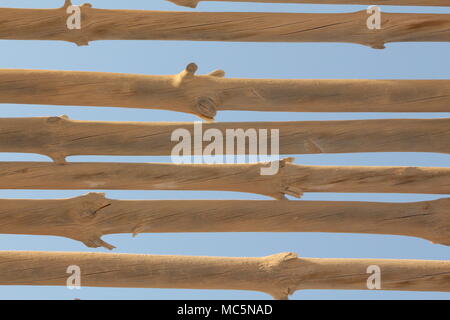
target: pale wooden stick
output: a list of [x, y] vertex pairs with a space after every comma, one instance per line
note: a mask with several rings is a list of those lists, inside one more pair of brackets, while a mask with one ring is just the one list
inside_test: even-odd
[[276, 299], [286, 299], [297, 290], [316, 289], [368, 290], [368, 270], [371, 266], [377, 266], [381, 272], [381, 290], [419, 291], [437, 291], [446, 292], [450, 291], [450, 261], [366, 259], [344, 259], [302, 258], [293, 253], [285, 253], [259, 258], [198, 257], [188, 256], [165, 256], [134, 254], [55, 252], [2, 251], [0, 255], [0, 285], [66, 286], [70, 275], [66, 273], [69, 266], [79, 266], [81, 273], [81, 287], [151, 288], [248, 290], [267, 293]]
[[0, 69], [0, 103], [117, 107], [159, 109], [189, 113], [208, 119], [213, 119], [217, 112], [223, 110], [248, 111], [295, 112], [450, 112], [450, 80], [355, 80], [265, 79], [238, 79], [223, 78], [224, 74], [223, 70], [217, 70], [205, 75], [195, 75], [198, 66], [191, 62], [180, 74], [161, 76], [91, 72], [26, 70], [16, 70]]
[[66, 237], [83, 242], [88, 247], [113, 249], [114, 246], [102, 240], [100, 236], [112, 234], [132, 233], [134, 237], [139, 233], [180, 233], [203, 232], [329, 232], [387, 234], [419, 237], [439, 244], [450, 245], [450, 199], [409, 203], [338, 202], [328, 201], [261, 201], [241, 200], [237, 201], [223, 200], [176, 200], [127, 201], [106, 199], [103, 194], [91, 193], [85, 196], [60, 200], [38, 200], [0, 199], [0, 234], [46, 235]]
[[14, 9], [6, 8], [0, 9], [0, 20], [2, 24], [0, 31], [0, 39], [35, 40], [60, 40], [73, 42], [79, 45], [87, 45], [89, 41], [102, 40], [181, 40], [206, 41], [278, 42], [318, 42], [351, 43], [365, 45], [379, 49], [384, 48], [384, 44], [392, 42], [441, 41], [446, 42], [450, 41], [450, 14], [381, 13], [381, 29], [368, 29], [367, 22], [371, 16], [366, 10], [349, 13], [276, 13], [244, 12], [185, 12], [95, 9], [89, 4], [81, 5], [81, 29], [69, 30], [67, 26], [68, 15], [66, 10], [71, 4], [71, 0], [66, 0], [65, 6], [57, 9]]
[[[88, 190], [207, 190], [245, 192], [266, 195], [278, 199], [283, 199], [285, 194], [300, 197], [303, 192], [394, 193], [450, 194], [450, 167], [391, 167], [347, 166], [312, 166], [292, 164], [290, 158], [279, 162], [247, 164], [193, 164], [143, 163], [74, 163], [58, 164], [43, 162], [0, 162], [0, 189], [54, 189], [71, 190], [75, 189]], [[271, 165], [274, 175], [261, 175], [261, 168], [267, 168]]]
[[450, 3], [446, 0], [166, 0], [178, 5], [187, 7], [196, 8], [199, 2], [205, 1], [212, 2], [210, 1], [225, 2], [246, 2], [269, 3], [276, 3], [299, 4], [336, 4], [363, 5], [384, 5], [407, 6], [444, 6], [442, 7], [450, 6]]
[[[67, 156], [82, 155], [114, 155], [157, 156], [170, 155], [179, 141], [172, 138], [172, 134], [178, 129], [188, 130], [190, 137], [189, 145], [193, 154], [196, 149], [194, 134], [200, 135], [201, 140], [210, 129], [218, 130], [222, 136], [222, 141], [216, 141], [223, 147], [222, 154], [242, 154], [275, 153], [272, 143], [272, 130], [279, 130], [279, 154], [351, 153], [358, 152], [425, 152], [450, 153], [450, 119], [418, 119], [327, 121], [207, 123], [202, 124], [186, 123], [107, 122], [93, 121], [76, 121], [61, 117], [49, 117], [47, 118], [0, 118], [0, 152], [35, 153], [48, 156], [58, 162], [64, 162]], [[249, 139], [235, 139], [235, 145], [242, 144], [245, 148], [226, 149], [227, 129], [237, 133], [240, 128], [250, 136], [254, 133], [258, 140], [252, 142], [258, 144], [260, 133], [266, 130], [268, 139], [266, 152], [262, 152], [258, 145], [254, 150]], [[203, 141], [200, 149], [202, 153], [211, 142]]]

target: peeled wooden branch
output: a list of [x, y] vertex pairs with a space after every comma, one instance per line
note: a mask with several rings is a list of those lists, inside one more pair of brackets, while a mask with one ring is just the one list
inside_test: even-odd
[[247, 2], [270, 3], [292, 3], [301, 4], [299, 3], [308, 4], [339, 4], [362, 5], [380, 5], [411, 6], [450, 6], [450, 3], [446, 0], [166, 0], [178, 5], [193, 8], [197, 7], [198, 3], [202, 1], [214, 2], [218, 1], [225, 2]]
[[219, 110], [233, 110], [287, 112], [450, 112], [450, 80], [338, 80], [282, 79], [233, 79], [223, 78], [225, 72], [217, 70], [205, 75], [194, 75], [198, 67], [191, 62], [180, 74], [156, 76], [92, 72], [25, 70], [0, 70], [0, 103], [117, 107], [157, 109], [191, 113], [207, 119], [212, 119]]
[[422, 291], [437, 291], [446, 292], [450, 291], [450, 261], [367, 259], [346, 259], [300, 258], [294, 253], [285, 253], [259, 258], [198, 257], [188, 256], [169, 256], [99, 253], [2, 251], [0, 255], [0, 285], [66, 286], [69, 275], [66, 270], [70, 266], [79, 266], [81, 273], [81, 287], [151, 288], [246, 290], [266, 293], [277, 299], [286, 299], [297, 290], [314, 289], [366, 290], [370, 274], [367, 270], [372, 266], [378, 267], [381, 273], [381, 290]]
[[[219, 130], [223, 137], [222, 145], [226, 143], [227, 129], [236, 132], [240, 129], [249, 130], [259, 133], [265, 129], [271, 137], [271, 130], [279, 130], [279, 154], [288, 154], [375, 152], [425, 152], [450, 153], [450, 119], [435, 119], [387, 120], [378, 120], [275, 122], [202, 123], [199, 134], [202, 138], [209, 129]], [[67, 156], [82, 155], [130, 155], [141, 156], [148, 155], [155, 156], [170, 155], [178, 141], [172, 141], [172, 134], [178, 129], [185, 129], [194, 137], [196, 133], [194, 123], [162, 123], [75, 121], [62, 117], [50, 117], [48, 118], [0, 118], [0, 152], [35, 153], [48, 156], [58, 162], [64, 162]], [[249, 154], [262, 154], [261, 150], [251, 148], [248, 139], [240, 142], [236, 138], [236, 144], [241, 143], [245, 146], [244, 153]], [[195, 150], [194, 138], [190, 142], [191, 150]], [[234, 147], [233, 154], [241, 153], [241, 149]], [[210, 142], [202, 142], [202, 151]], [[232, 151], [224, 147], [223, 154]], [[268, 143], [268, 151], [272, 144]]]
[[42, 235], [65, 237], [83, 242], [87, 247], [112, 249], [115, 247], [101, 239], [102, 235], [131, 233], [135, 236], [140, 233], [241, 232], [326, 232], [388, 234], [418, 237], [443, 245], [450, 245], [450, 199], [410, 203], [336, 202], [326, 201], [253, 201], [241, 200], [237, 201], [223, 200], [174, 200], [128, 201], [106, 199], [103, 194], [91, 193], [85, 196], [61, 200], [0, 200], [0, 233], [7, 234]]
[[[130, 163], [76, 163], [58, 164], [43, 162], [0, 162], [0, 189], [38, 189], [125, 190], [210, 190], [254, 193], [282, 199], [285, 194], [300, 197], [303, 192], [394, 193], [450, 194], [450, 167], [387, 167], [341, 166], [306, 166], [289, 163], [292, 159], [286, 159], [279, 162], [247, 164], [192, 164]], [[267, 168], [271, 166], [274, 175], [261, 175], [261, 168]]]
[[35, 40], [61, 40], [73, 42], [79, 45], [87, 45], [89, 41], [102, 40], [182, 40], [205, 41], [279, 42], [340, 42], [360, 44], [376, 48], [384, 48], [384, 43], [397, 42], [436, 41], [450, 41], [450, 14], [381, 13], [381, 29], [368, 29], [367, 22], [372, 15], [364, 11], [349, 13], [333, 13], [329, 14], [315, 13], [206, 12], [174, 12], [131, 10], [117, 10], [95, 9], [89, 4], [82, 5], [80, 28], [71, 30], [67, 27], [67, 20], [71, 19], [67, 12], [71, 2], [66, 0], [65, 6], [57, 9], [18, 9], [6, 8], [0, 9], [0, 20], [2, 24], [0, 31], [0, 39]]

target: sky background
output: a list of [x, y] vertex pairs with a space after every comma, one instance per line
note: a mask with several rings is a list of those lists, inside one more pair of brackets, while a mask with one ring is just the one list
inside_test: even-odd
[[[0, 42], [0, 68], [12, 68], [112, 72], [143, 74], [176, 74], [192, 61], [199, 65], [198, 75], [217, 69], [224, 69], [229, 77], [243, 78], [378, 79], [446, 79], [450, 72], [450, 43], [412, 43], [388, 44], [383, 51], [352, 44], [290, 43], [242, 43], [155, 41], [96, 41], [85, 47], [78, 47], [71, 43], [43, 41], [4, 41]], [[196, 234], [141, 234], [134, 239], [129, 235], [105, 236], [104, 240], [117, 246], [116, 253], [133, 253], [218, 256], [264, 256], [291, 250], [304, 257], [346, 258], [450, 259], [450, 249], [421, 239], [395, 236], [313, 233], [200, 233]], [[221, 291], [141, 289], [89, 288], [70, 290], [64, 287], [0, 287], [0, 299], [271, 299], [263, 293], [240, 291]], [[198, 121], [191, 115], [164, 111], [112, 108], [44, 106], [2, 104], [0, 117], [20, 117], [69, 115], [70, 119], [116, 121]], [[296, 156], [296, 163], [321, 165], [357, 165], [450, 166], [450, 155], [423, 153], [367, 153], [363, 154], [329, 154]], [[439, 118], [450, 117], [450, 113], [420, 114], [411, 113], [369, 114], [227, 112], [221, 111], [216, 118], [217, 121], [270, 121], [335, 120], [396, 118]], [[365, 6], [300, 5], [202, 2], [195, 11], [324, 12], [348, 12], [367, 9]], [[367, 291], [307, 290], [294, 293], [293, 299], [450, 299], [450, 293]], [[59, 237], [0, 235], [0, 250], [71, 251], [108, 251], [103, 249], [90, 249], [75, 241]], [[268, 199], [262, 196], [241, 193], [156, 191], [104, 191], [109, 199]], [[437, 195], [307, 193], [301, 200], [406, 202], [437, 199], [449, 196]], [[163, 0], [96, 0], [91, 2], [96, 8], [190, 11]], [[89, 190], [62, 191], [0, 190], [0, 198], [60, 199], [85, 194]], [[80, 157], [70, 157], [70, 161], [168, 162], [168, 157]], [[0, 7], [47, 8], [61, 7], [63, 1], [9, 0], [0, 2]], [[382, 6], [382, 11], [399, 12], [450, 13], [450, 8], [408, 7]], [[0, 161], [50, 161], [45, 157], [40, 155], [0, 153]]]

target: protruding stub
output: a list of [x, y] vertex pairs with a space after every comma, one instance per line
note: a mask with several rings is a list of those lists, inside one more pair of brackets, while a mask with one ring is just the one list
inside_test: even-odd
[[60, 116], [52, 117], [48, 117], [46, 121], [47, 123], [52, 124], [58, 124], [62, 122], [64, 120], [69, 120], [69, 117], [66, 115], [62, 115]]
[[64, 153], [60, 152], [51, 152], [47, 154], [48, 157], [52, 159], [52, 160], [55, 164], [62, 165], [67, 163], [66, 161], [66, 157], [67, 157]]
[[[62, 9], [66, 9], [65, 10], [69, 7], [73, 5], [71, 0], [65, 0], [64, 4], [62, 8]], [[87, 8], [92, 8], [92, 4], [88, 3], [84, 3], [78, 6], [82, 9], [85, 8], [89, 9]]]
[[371, 44], [370, 43], [371, 48], [376, 49], [385, 49], [385, 45], [384, 42], [375, 42]]
[[186, 80], [191, 79], [195, 76], [196, 71], [198, 70], [198, 66], [194, 63], [189, 63], [179, 74], [175, 75], [174, 79], [173, 84], [176, 87], [180, 87]]
[[133, 238], [137, 237], [140, 233], [144, 231], [144, 226], [139, 224], [133, 228], [132, 232], [132, 236]]
[[104, 241], [99, 237], [93, 237], [86, 240], [82, 240], [82, 241], [87, 247], [92, 248], [97, 248], [101, 247], [111, 250], [115, 249], [116, 247]]
[[218, 69], [219, 70], [215, 70], [209, 73], [208, 76], [216, 77], [220, 77], [221, 78], [225, 76], [225, 71]]
[[168, 1], [180, 6], [183, 6], [192, 8], [196, 8], [200, 0], [168, 0]]
[[64, 4], [62, 8], [65, 9], [72, 5], [72, 1], [70, 0], [65, 0]]

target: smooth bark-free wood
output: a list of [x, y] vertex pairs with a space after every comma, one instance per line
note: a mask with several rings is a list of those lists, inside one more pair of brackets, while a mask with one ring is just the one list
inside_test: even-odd
[[114, 107], [157, 109], [191, 113], [207, 119], [212, 119], [219, 110], [248, 111], [297, 112], [450, 112], [450, 80], [369, 80], [265, 79], [253, 79], [223, 78], [225, 72], [217, 70], [205, 75], [194, 75], [198, 67], [191, 62], [180, 74], [158, 76], [93, 72], [0, 69], [0, 103]]
[[209, 2], [213, 1], [214, 2], [218, 1], [223, 2], [247, 2], [270, 3], [278, 3], [301, 4], [299, 3], [308, 4], [339, 4], [362, 5], [380, 5], [411, 6], [450, 6], [450, 2], [446, 0], [166, 0], [179, 5], [193, 8], [197, 7], [198, 3], [207, 1]]
[[140, 233], [180, 233], [203, 232], [326, 232], [387, 234], [419, 237], [443, 245], [450, 245], [450, 199], [409, 203], [347, 202], [323, 201], [301, 201], [203, 200], [174, 200], [129, 201], [106, 199], [103, 194], [92, 193], [71, 199], [51, 200], [34, 200], [0, 199], [0, 234], [46, 235], [66, 237], [83, 242], [87, 247], [112, 249], [115, 247], [101, 239], [102, 235], [129, 233], [136, 235]]
[[[221, 144], [224, 154], [256, 154], [263, 154], [257, 143], [262, 139], [251, 142], [247, 139], [235, 139], [235, 145], [242, 144], [246, 149], [234, 148], [234, 152], [226, 148], [227, 129], [237, 133], [240, 128], [247, 133], [249, 138], [253, 134], [257, 137], [263, 130], [267, 130], [267, 152], [275, 155], [278, 151], [273, 149], [271, 129], [279, 131], [279, 154], [355, 153], [360, 152], [423, 152], [450, 153], [450, 119], [417, 119], [329, 121], [282, 122], [193, 123], [166, 123], [75, 121], [62, 117], [49, 117], [47, 118], [0, 118], [0, 152], [31, 153], [46, 155], [58, 162], [64, 162], [66, 156], [83, 155], [110, 155], [159, 156], [170, 155], [179, 141], [172, 138], [172, 134], [178, 129], [189, 130], [191, 152], [197, 151], [194, 136], [199, 135], [201, 139], [209, 129], [219, 130], [223, 138]], [[203, 152], [211, 142], [204, 141], [199, 149]]]
[[78, 266], [81, 271], [81, 287], [152, 288], [248, 290], [267, 293], [276, 299], [286, 299], [297, 290], [318, 289], [367, 290], [370, 275], [369, 267], [378, 266], [381, 273], [381, 290], [422, 291], [435, 291], [446, 292], [450, 291], [450, 261], [430, 260], [347, 259], [305, 258], [299, 257], [294, 253], [283, 253], [260, 258], [197, 257], [189, 256], [164, 256], [137, 254], [55, 252], [3, 251], [0, 255], [0, 285], [66, 286], [71, 273], [66, 273], [69, 266]]
[[[308, 166], [289, 163], [292, 159], [286, 159], [279, 162], [247, 164], [180, 164], [158, 163], [75, 163], [57, 164], [46, 162], [0, 162], [0, 189], [46, 189], [116, 190], [210, 190], [244, 192], [265, 195], [281, 200], [285, 194], [300, 197], [304, 192], [395, 193], [450, 194], [450, 167], [410, 167], [330, 166]], [[274, 175], [261, 175], [261, 168], [272, 166]]]
[[24, 9], [6, 8], [0, 9], [0, 20], [2, 24], [0, 30], [0, 39], [35, 40], [61, 40], [73, 42], [79, 45], [87, 45], [90, 41], [101, 40], [181, 40], [204, 41], [278, 42], [318, 42], [351, 43], [364, 45], [379, 49], [384, 47], [384, 43], [397, 42], [435, 41], [444, 42], [450, 41], [450, 14], [385, 13], [381, 13], [381, 29], [370, 30], [367, 26], [367, 21], [372, 14], [368, 14], [366, 10], [349, 13], [272, 13], [250, 12], [186, 12], [94, 9], [89, 3], [81, 6], [82, 16], [81, 29], [68, 30], [67, 25], [67, 7], [72, 4], [67, 0], [64, 7], [56, 9]]

